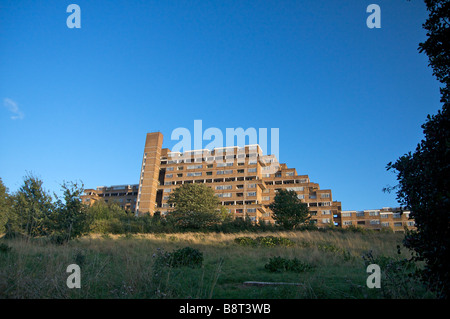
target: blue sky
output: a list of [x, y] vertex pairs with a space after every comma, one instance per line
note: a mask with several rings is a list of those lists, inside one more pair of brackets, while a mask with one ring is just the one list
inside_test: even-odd
[[[164, 135], [164, 147], [172, 148], [177, 142], [169, 139], [173, 130], [181, 126], [193, 130], [195, 120], [202, 120], [203, 130], [214, 126], [225, 132], [226, 128], [280, 128], [279, 160], [333, 192], [333, 199], [341, 201], [343, 210], [371, 209], [397, 205], [395, 194], [382, 193], [382, 188], [396, 183], [395, 174], [386, 171], [386, 164], [413, 149], [423, 136], [421, 127], [428, 114], [435, 114], [440, 107], [439, 84], [432, 75], [426, 56], [417, 51], [418, 44], [427, 38], [422, 26], [427, 16], [423, 1], [336, 0], [312, 1], [213, 1], [124, 1], [79, 0], [17, 1], [0, 0], [0, 176], [11, 192], [19, 189], [27, 170], [42, 178], [46, 189], [56, 192], [63, 181], [83, 181], [86, 187], [137, 183], [146, 132], [161, 131]], [[377, 3], [381, 9], [381, 29], [369, 29], [366, 25], [367, 5]], [[66, 7], [73, 2], [81, 7], [81, 29], [68, 29]]]

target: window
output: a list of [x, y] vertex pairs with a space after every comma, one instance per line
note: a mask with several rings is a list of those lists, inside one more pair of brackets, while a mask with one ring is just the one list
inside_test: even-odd
[[322, 193], [321, 196], [321, 198], [330, 198], [330, 194], [328, 193]]
[[357, 224], [360, 225], [365, 225], [365, 221], [358, 221]]
[[222, 167], [233, 166], [234, 163], [233, 162], [229, 162], [227, 163], [217, 163], [216, 167], [217, 166], [218, 167]]
[[248, 171], [250, 173], [256, 173], [257, 172], [257, 168], [249, 168]]
[[187, 177], [196, 176], [201, 176], [202, 174], [202, 172], [188, 172], [187, 175]]
[[167, 166], [166, 171], [173, 171], [174, 169], [174, 167], [168, 167]]
[[220, 193], [216, 195], [219, 197], [231, 197], [232, 195], [232, 193]]
[[325, 224], [330, 223], [330, 219], [326, 218], [324, 219], [322, 219], [322, 223], [324, 223]]
[[288, 172], [287, 171], [286, 176], [294, 176], [294, 172]]
[[322, 215], [331, 215], [331, 210], [323, 210], [322, 213]]
[[415, 226], [415, 225], [414, 221], [408, 221], [407, 224], [407, 226]]
[[233, 170], [226, 170], [224, 171], [216, 171], [217, 176], [218, 175], [231, 174], [233, 173]]
[[227, 190], [232, 189], [232, 185], [218, 185], [220, 186], [216, 186], [215, 189], [218, 190]]
[[249, 183], [248, 188], [256, 188], [256, 184], [250, 184]]
[[380, 224], [384, 227], [389, 227], [389, 222], [383, 222]]
[[288, 191], [303, 191], [304, 189], [304, 187], [290, 187], [285, 189]]
[[166, 178], [172, 178], [173, 176], [173, 174], [166, 174]]
[[166, 185], [172, 185], [172, 181], [167, 181], [163, 184]]
[[394, 225], [394, 227], [401, 227], [402, 226], [402, 222], [395, 222]]
[[247, 211], [249, 213], [256, 213], [256, 208], [248, 208]]
[[351, 217], [351, 212], [345, 212], [347, 213], [342, 213], [341, 216], [344, 217]]
[[183, 166], [179, 166], [178, 168], [177, 166], [177, 170], [182, 170], [185, 168]]
[[364, 217], [364, 212], [357, 212], [356, 215], [356, 217]]
[[345, 221], [344, 220], [343, 225], [352, 225], [352, 221]]
[[270, 200], [270, 196], [264, 196], [263, 199], [265, 201], [269, 201]]
[[206, 172], [207, 177], [208, 176], [211, 176], [212, 174], [211, 170], [210, 172]]
[[164, 195], [163, 200], [169, 200], [169, 196], [165, 196]]
[[249, 160], [248, 163], [248, 165], [252, 165], [257, 164], [257, 160]]
[[377, 211], [370, 211], [369, 214], [369, 216], [378, 216], [379, 214], [379, 212]]
[[300, 199], [304, 199], [304, 195], [297, 195], [297, 198]]
[[370, 220], [370, 224], [372, 225], [376, 225], [380, 224], [380, 221], [378, 220]]
[[320, 202], [319, 201], [318, 206], [331, 206], [331, 203], [329, 202]]
[[171, 192], [171, 189], [170, 188], [166, 188], [165, 190], [164, 188], [164, 192], [169, 193], [167, 192]]
[[380, 214], [380, 217], [383, 218], [388, 218], [389, 215], [387, 214]]
[[393, 216], [393, 218], [401, 218], [401, 213], [394, 213]]
[[193, 165], [187, 166], [187, 169], [197, 169], [202, 168], [202, 164], [198, 164], [200, 165]]
[[249, 192], [248, 191], [247, 196], [256, 196], [256, 192]]

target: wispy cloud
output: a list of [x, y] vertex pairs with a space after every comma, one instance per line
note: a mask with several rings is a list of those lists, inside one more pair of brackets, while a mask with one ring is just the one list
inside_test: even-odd
[[9, 98], [4, 98], [3, 101], [4, 107], [8, 108], [9, 111], [13, 113], [13, 114], [11, 117], [11, 119], [15, 120], [17, 119], [21, 120], [24, 118], [24, 114], [19, 108], [18, 103], [13, 100]]

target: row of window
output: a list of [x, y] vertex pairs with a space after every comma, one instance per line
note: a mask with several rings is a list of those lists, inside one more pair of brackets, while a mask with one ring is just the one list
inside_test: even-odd
[[[371, 211], [370, 213], [369, 211], [369, 216], [380, 216], [380, 218], [389, 218], [389, 217], [391, 214], [386, 213], [382, 213], [375, 211]], [[353, 213], [351, 212], [344, 212], [340, 215], [343, 217], [351, 217]], [[393, 213], [392, 215], [394, 219], [395, 218], [401, 218], [402, 213]], [[363, 217], [365, 216], [365, 212], [356, 212], [356, 217]], [[407, 213], [403, 214], [407, 217], [410, 215]]]
[[[380, 222], [380, 220], [370, 220], [369, 223], [371, 225], [380, 225], [384, 227], [389, 227], [391, 226], [389, 222]], [[400, 222], [394, 222], [393, 225], [395, 227], [402, 227], [404, 223]], [[353, 222], [351, 221], [345, 221], [344, 220], [343, 225], [348, 226], [353, 225]], [[409, 221], [405, 223], [408, 226], [413, 226], [415, 225], [414, 221]], [[356, 225], [365, 225], [366, 223], [366, 221], [357, 221]]]
[[[199, 162], [197, 163], [203, 162], [207, 162], [211, 163], [215, 161], [220, 163], [224, 160], [238, 159], [253, 158], [257, 157], [258, 155], [257, 153], [253, 153], [251, 154], [227, 155], [227, 156], [208, 157], [204, 158], [200, 157], [192, 159], [192, 158], [181, 159], [177, 160], [171, 160], [163, 159], [161, 160], [161, 164], [177, 164], [188, 163]], [[258, 160], [254, 159], [249, 159], [249, 164], [256, 164]], [[242, 162], [240, 161], [238, 160], [238, 162]]]
[[[233, 170], [218, 170], [217, 172], [216, 170], [216, 175], [226, 175], [233, 174]], [[202, 172], [188, 172], [186, 175], [187, 177], [198, 176], [202, 176]], [[258, 169], [254, 168], [250, 168], [246, 170], [249, 173], [256, 173]], [[166, 174], [165, 177], [168, 178], [173, 178], [174, 174]], [[212, 172], [206, 172], [207, 177], [208, 176], [210, 176], [214, 173]], [[177, 177], [183, 177], [183, 174], [178, 172]], [[238, 173], [244, 173], [244, 170], [238, 170]]]

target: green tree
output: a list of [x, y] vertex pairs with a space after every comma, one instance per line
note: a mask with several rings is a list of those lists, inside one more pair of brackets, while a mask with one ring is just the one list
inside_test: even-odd
[[429, 16], [423, 27], [427, 32], [427, 40], [419, 45], [419, 51], [427, 54], [429, 58], [429, 66], [433, 68], [433, 73], [442, 85], [440, 89], [441, 93], [442, 110], [438, 111], [436, 115], [428, 115], [426, 121], [422, 126], [424, 137], [417, 146], [414, 152], [403, 155], [394, 163], [388, 163], [387, 169], [396, 172], [398, 184], [388, 190], [396, 190], [398, 202], [411, 210], [411, 216], [415, 221], [417, 230], [407, 233], [404, 240], [404, 245], [416, 252], [414, 260], [425, 261], [425, 267], [421, 273], [422, 278], [432, 290], [436, 291], [439, 297], [447, 299], [450, 294], [450, 277], [449, 273], [450, 253], [450, 200], [449, 196], [450, 166], [449, 156], [450, 136], [449, 97], [450, 87], [450, 31], [449, 27], [450, 15], [450, 0], [425, 0]]
[[64, 182], [61, 186], [63, 193], [63, 199], [57, 197], [55, 208], [49, 219], [49, 230], [54, 240], [59, 243], [63, 243], [67, 242], [71, 239], [78, 237], [88, 232], [90, 220], [87, 212], [88, 208], [82, 201], [81, 196], [84, 190], [82, 184], [71, 182]]
[[296, 191], [290, 191], [283, 189], [279, 189], [273, 201], [269, 206], [273, 213], [273, 219], [283, 227], [287, 229], [293, 229], [300, 225], [304, 224], [310, 218], [309, 214], [309, 210], [307, 204], [302, 202], [298, 197]]
[[24, 183], [13, 197], [13, 210], [12, 214], [16, 216], [11, 216], [7, 226], [11, 231], [15, 231], [17, 228], [23, 233], [32, 237], [41, 236], [45, 236], [49, 234], [48, 219], [54, 208], [51, 196], [43, 188], [43, 181], [37, 177], [30, 173], [28, 173], [24, 178]]
[[206, 185], [202, 184], [184, 184], [177, 188], [170, 194], [168, 203], [174, 205], [174, 211], [170, 213], [170, 216], [178, 226], [189, 228], [196, 228], [196, 229], [208, 227], [218, 223], [221, 221], [220, 207], [220, 202], [212, 189]]
[[4, 233], [6, 231], [6, 227], [5, 227], [8, 220], [8, 216], [7, 216], [9, 209], [9, 199], [8, 190], [4, 184], [3, 183], [2, 179], [0, 177], [0, 234]]
[[129, 222], [137, 220], [132, 212], [128, 213], [124, 210], [115, 202], [106, 202], [102, 200], [98, 200], [91, 206], [87, 209], [89, 217], [91, 221], [90, 227], [90, 231], [98, 233], [122, 233], [126, 231], [126, 227]]

